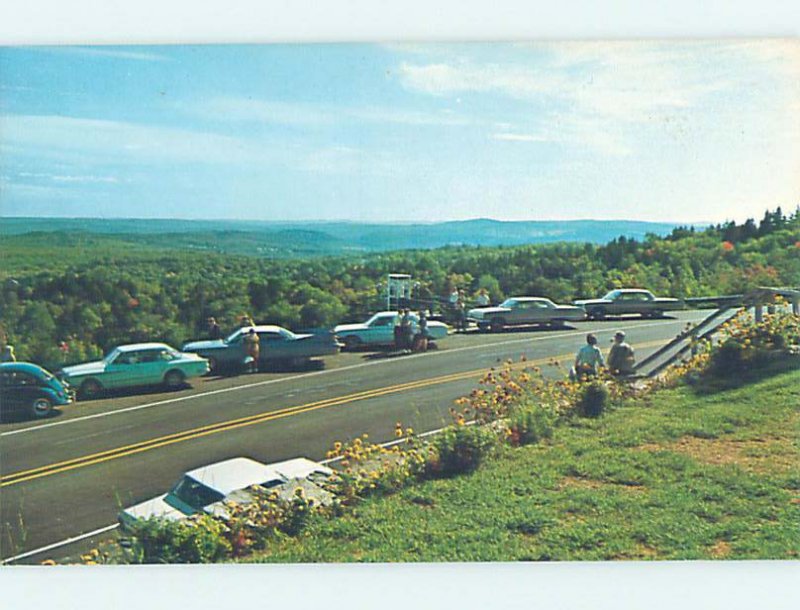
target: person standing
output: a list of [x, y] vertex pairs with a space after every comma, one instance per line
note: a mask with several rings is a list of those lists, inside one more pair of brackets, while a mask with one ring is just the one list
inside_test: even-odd
[[395, 350], [399, 351], [403, 349], [403, 337], [402, 324], [403, 312], [402, 310], [398, 310], [397, 314], [394, 318], [393, 336], [394, 340], [394, 344]]
[[220, 327], [214, 317], [209, 317], [207, 321], [208, 323], [208, 332], [210, 340], [218, 340], [222, 338], [222, 332]]
[[17, 361], [13, 346], [9, 344], [5, 344], [0, 351], [0, 363], [9, 362], [15, 362]]
[[417, 352], [426, 352], [428, 347], [428, 343], [427, 316], [425, 311], [421, 310], [419, 313], [419, 320], [418, 331], [414, 338], [413, 342], [412, 351]]
[[482, 287], [478, 292], [476, 299], [476, 303], [478, 307], [486, 307], [490, 305], [490, 298], [486, 289]]
[[411, 315], [410, 310], [406, 308], [403, 312], [400, 325], [401, 326], [402, 346], [403, 351], [410, 351], [412, 347], [414, 331], [413, 330]]
[[608, 357], [608, 367], [613, 375], [630, 375], [634, 373], [635, 357], [633, 347], [625, 341], [626, 334], [622, 331], [617, 331], [614, 336], [613, 342]]
[[254, 328], [252, 328], [245, 334], [244, 341], [245, 353], [247, 354], [248, 362], [247, 368], [250, 373], [257, 372], [259, 367], [260, 347], [259, 337]]

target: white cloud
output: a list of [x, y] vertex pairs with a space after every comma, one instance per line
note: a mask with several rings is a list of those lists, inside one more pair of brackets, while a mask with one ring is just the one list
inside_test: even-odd
[[169, 61], [169, 57], [156, 53], [130, 50], [137, 47], [126, 47], [100, 46], [96, 47], [76, 46], [50, 46], [46, 47], [30, 47], [31, 50], [43, 52], [65, 54], [92, 57], [104, 57], [137, 61], [146, 61], [150, 62], [163, 61]]

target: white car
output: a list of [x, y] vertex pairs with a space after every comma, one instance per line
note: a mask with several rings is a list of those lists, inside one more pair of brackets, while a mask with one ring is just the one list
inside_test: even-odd
[[586, 313], [583, 308], [570, 305], [559, 305], [549, 299], [541, 297], [511, 297], [498, 306], [471, 309], [467, 314], [468, 320], [474, 321], [482, 331], [490, 330], [499, 332], [508, 326], [528, 324], [548, 325], [558, 327], [572, 321], [580, 321], [586, 318]]
[[132, 525], [137, 521], [152, 518], [160, 518], [170, 520], [180, 520], [201, 512], [222, 517], [227, 515], [224, 501], [234, 501], [240, 504], [248, 503], [254, 497], [246, 490], [254, 485], [275, 490], [280, 497], [288, 500], [293, 489], [300, 486], [306, 489], [308, 485], [321, 483], [334, 473], [330, 468], [306, 458], [297, 458], [267, 465], [246, 457], [239, 457], [200, 467], [185, 473], [169, 492], [125, 509], [119, 513], [118, 520], [123, 529]]
[[[344, 345], [346, 349], [351, 350], [364, 346], [392, 345], [394, 341], [394, 330], [399, 314], [395, 311], [383, 311], [375, 314], [366, 322], [358, 324], [345, 324], [337, 325], [334, 329], [334, 334]], [[427, 332], [429, 339], [435, 340], [445, 338], [448, 334], [448, 326], [442, 322], [427, 320]], [[410, 313], [411, 325], [414, 334], [418, 331], [419, 319], [417, 313]]]

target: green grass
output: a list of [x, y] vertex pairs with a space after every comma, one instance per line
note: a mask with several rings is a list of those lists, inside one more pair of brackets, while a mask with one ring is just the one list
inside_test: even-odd
[[362, 502], [352, 513], [336, 519], [314, 518], [299, 537], [279, 540], [250, 562], [605, 560], [632, 559], [792, 559], [800, 553], [800, 483], [798, 433], [800, 426], [800, 370], [779, 373], [746, 386], [704, 396], [687, 387], [659, 392], [645, 400], [616, 409], [598, 420], [579, 420], [559, 426], [550, 444], [505, 449], [471, 475], [419, 483], [394, 495]]

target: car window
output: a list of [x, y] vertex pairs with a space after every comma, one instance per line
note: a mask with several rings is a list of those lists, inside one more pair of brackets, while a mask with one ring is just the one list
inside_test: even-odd
[[154, 349], [150, 350], [146, 350], [139, 352], [138, 360], [143, 363], [156, 362], [161, 361], [165, 359], [171, 359], [166, 352], [166, 350], [160, 349]]
[[374, 319], [370, 326], [373, 327], [381, 327], [386, 326], [393, 325], [396, 318], [396, 316], [383, 316]]
[[282, 485], [285, 481], [282, 479], [277, 478], [275, 479], [271, 479], [267, 481], [260, 484], [260, 487], [267, 489], [271, 489], [278, 486]]
[[263, 332], [258, 334], [260, 341], [265, 342], [277, 342], [286, 340], [279, 332], [269, 332]]
[[39, 380], [35, 377], [27, 373], [20, 371], [14, 371], [7, 373], [7, 382], [8, 385], [20, 386], [35, 386], [40, 385]]
[[231, 334], [225, 341], [228, 343], [235, 343], [240, 341], [242, 333], [241, 329], [240, 329]]
[[506, 308], [513, 308], [517, 306], [517, 301], [513, 299], [509, 299], [505, 301], [499, 306]]
[[143, 352], [135, 351], [128, 352], [121, 352], [113, 359], [112, 363], [116, 365], [130, 365], [137, 364], [141, 361]]
[[171, 493], [182, 501], [196, 509], [200, 509], [209, 504], [222, 500], [224, 496], [220, 493], [185, 475], [175, 486], [172, 490]]

